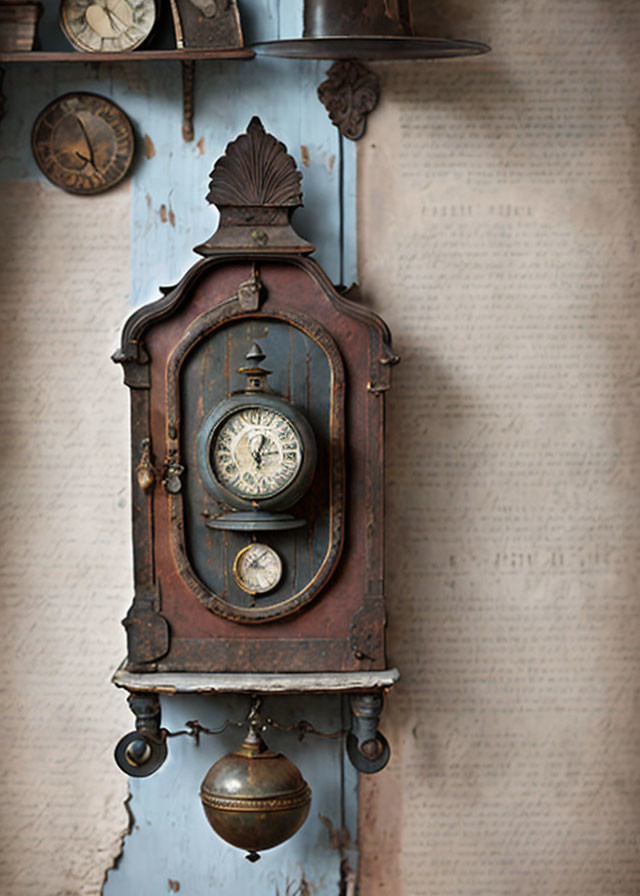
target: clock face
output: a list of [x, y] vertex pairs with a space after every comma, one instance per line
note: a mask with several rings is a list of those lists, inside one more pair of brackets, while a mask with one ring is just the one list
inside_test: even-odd
[[60, 15], [61, 27], [69, 41], [79, 50], [87, 52], [118, 52], [131, 50], [141, 45], [152, 31], [156, 17], [155, 0], [62, 0]]
[[266, 544], [254, 543], [240, 551], [235, 560], [233, 569], [234, 577], [239, 587], [250, 594], [264, 594], [274, 589], [280, 582], [283, 569], [281, 560], [276, 551]]
[[248, 406], [234, 412], [224, 419], [214, 435], [211, 447], [211, 461], [214, 474], [220, 483], [232, 493], [246, 499], [262, 499], [278, 494], [293, 482], [301, 468], [303, 457], [302, 440], [296, 428], [284, 414], [264, 406]]
[[122, 110], [109, 100], [93, 94], [75, 93], [60, 97], [47, 106], [37, 119], [33, 130], [32, 143], [35, 160], [48, 179], [68, 192], [87, 195], [102, 192], [121, 181], [131, 166], [134, 152], [134, 135], [130, 121]]

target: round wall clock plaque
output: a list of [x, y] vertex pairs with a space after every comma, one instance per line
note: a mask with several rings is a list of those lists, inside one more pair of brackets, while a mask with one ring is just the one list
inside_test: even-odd
[[71, 93], [57, 98], [42, 111], [35, 122], [32, 137], [32, 147], [37, 164], [51, 182], [69, 192], [82, 195], [90, 195], [102, 192], [114, 186], [124, 178], [132, 164], [135, 145], [132, 125], [125, 113], [117, 105], [105, 98], [91, 93]]

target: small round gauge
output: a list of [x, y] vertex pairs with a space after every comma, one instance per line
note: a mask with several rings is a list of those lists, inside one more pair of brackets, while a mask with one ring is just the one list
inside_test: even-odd
[[119, 52], [132, 50], [140, 46], [147, 38], [153, 29], [156, 19], [156, 7], [155, 0], [62, 0], [60, 12], [61, 27], [66, 37], [75, 48], [85, 52]]
[[57, 98], [42, 111], [35, 122], [32, 137], [32, 144], [35, 160], [48, 179], [68, 192], [84, 195], [100, 193], [122, 181], [132, 164], [135, 145], [132, 125], [125, 113], [111, 101], [98, 95], [87, 93], [71, 93]]
[[267, 593], [277, 587], [282, 577], [283, 568], [281, 559], [274, 549], [263, 543], [254, 543], [240, 550], [234, 561], [233, 574], [236, 582], [240, 588], [251, 595]]
[[214, 435], [211, 446], [211, 461], [214, 474], [222, 485], [237, 496], [247, 499], [261, 499], [276, 495], [288, 487], [299, 473], [303, 460], [303, 443], [299, 432], [290, 420], [277, 410], [261, 406], [250, 406], [239, 409], [224, 419]]

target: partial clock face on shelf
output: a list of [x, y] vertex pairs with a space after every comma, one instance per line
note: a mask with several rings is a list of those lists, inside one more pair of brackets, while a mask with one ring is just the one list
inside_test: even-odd
[[257, 406], [241, 409], [227, 417], [222, 423], [214, 436], [211, 453], [212, 467], [219, 482], [232, 492], [244, 498], [262, 498], [276, 495], [292, 483], [300, 469], [303, 457], [303, 449], [300, 435], [294, 425], [282, 414], [270, 408]]
[[62, 0], [60, 12], [61, 27], [67, 38], [77, 50], [88, 52], [121, 52], [136, 49], [148, 38], [154, 26], [156, 18], [155, 0]]
[[134, 152], [134, 134], [130, 121], [122, 110], [108, 99], [90, 93], [74, 93], [61, 96], [45, 107], [35, 122], [32, 137], [32, 145], [35, 159], [44, 174], [56, 185], [71, 193], [89, 195], [103, 192], [121, 181], [131, 166]]

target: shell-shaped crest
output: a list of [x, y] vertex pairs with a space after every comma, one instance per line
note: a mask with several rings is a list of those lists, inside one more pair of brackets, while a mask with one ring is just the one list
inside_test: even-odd
[[266, 133], [259, 117], [253, 117], [246, 132], [228, 145], [224, 155], [216, 163], [211, 174], [210, 189], [207, 200], [217, 206], [245, 206], [296, 207], [302, 205], [302, 195], [300, 187], [301, 173], [297, 170], [295, 161], [287, 152], [286, 146], [271, 135]]

